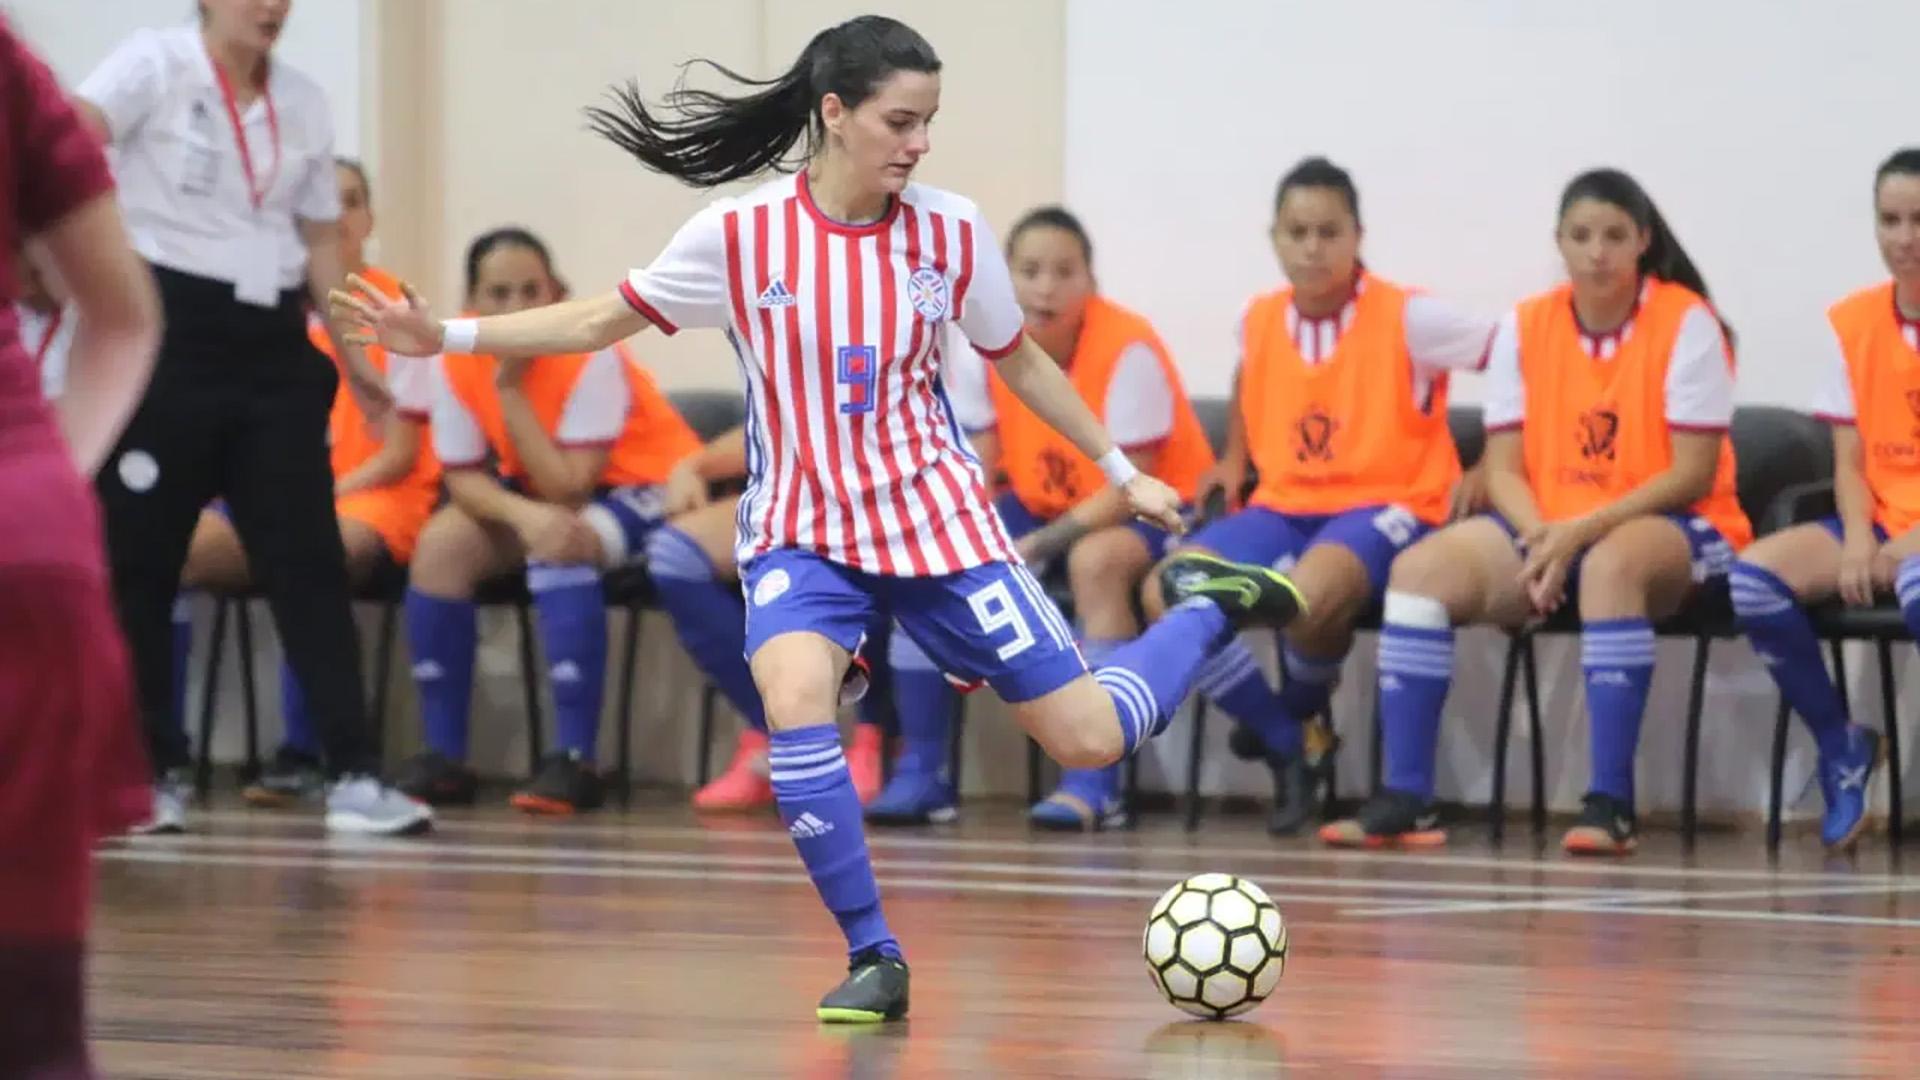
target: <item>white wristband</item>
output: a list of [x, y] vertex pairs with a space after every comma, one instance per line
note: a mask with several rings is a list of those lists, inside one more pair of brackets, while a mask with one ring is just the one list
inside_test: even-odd
[[477, 343], [478, 327], [478, 320], [473, 318], [446, 319], [442, 321], [443, 337], [443, 352], [453, 354], [468, 354], [474, 351]]
[[1111, 484], [1117, 487], [1123, 487], [1138, 474], [1138, 470], [1121, 449], [1114, 447], [1096, 462]]

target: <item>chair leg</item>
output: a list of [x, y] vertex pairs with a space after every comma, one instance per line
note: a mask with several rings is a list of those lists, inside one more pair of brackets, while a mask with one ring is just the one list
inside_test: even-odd
[[[1507, 757], [1511, 734], [1513, 701], [1518, 680], [1522, 635], [1513, 633], [1510, 637], [1505, 661], [1496, 716], [1495, 742], [1493, 748], [1493, 770], [1489, 809], [1491, 837], [1497, 844], [1504, 836]], [[1376, 752], [1376, 790], [1378, 787], [1379, 756]], [[1376, 720], [1376, 732], [1382, 726]]]
[[1206, 707], [1205, 698], [1196, 694], [1193, 699], [1189, 757], [1186, 784], [1185, 830], [1189, 832], [1197, 831], [1202, 813], [1200, 788], [1201, 764], [1203, 754]]
[[245, 726], [244, 730], [245, 750], [244, 779], [249, 782], [258, 777], [262, 771], [259, 744], [259, 713], [255, 661], [255, 653], [249, 602], [245, 598], [234, 601], [237, 605], [236, 626], [239, 670], [241, 674]]
[[[1325, 785], [1322, 804], [1322, 816], [1324, 820], [1332, 820], [1338, 791], [1337, 774], [1337, 753], [1330, 753], [1328, 757]], [[1330, 700], [1323, 717], [1329, 732], [1336, 730], [1335, 717]]]
[[949, 720], [949, 773], [954, 789], [956, 806], [961, 801], [963, 784], [962, 761], [964, 742], [965, 695], [951, 694], [952, 701]]
[[528, 757], [529, 761], [528, 778], [538, 774], [541, 759], [544, 757], [543, 730], [540, 701], [540, 681], [533, 622], [530, 607], [526, 604], [514, 604], [518, 624], [524, 700], [527, 717]]
[[1766, 833], [1766, 844], [1769, 854], [1777, 854], [1781, 840], [1783, 806], [1784, 766], [1790, 710], [1783, 693], [1777, 711], [1769, 763], [1769, 803]]
[[636, 673], [641, 634], [642, 609], [636, 605], [627, 609], [627, 620], [616, 714], [616, 778], [622, 810], [629, 808], [631, 795], [631, 727], [634, 702]]
[[1829, 641], [1833, 672], [1833, 679], [1842, 701], [1844, 713], [1851, 723], [1852, 711], [1844, 652], [1844, 643], [1838, 638]]
[[216, 597], [214, 603], [214, 617], [207, 645], [194, 772], [194, 785], [197, 798], [205, 800], [209, 792], [211, 776], [211, 748], [222, 654], [226, 637], [230, 601]]
[[1044, 755], [1038, 742], [1028, 738], [1027, 743], [1027, 802], [1029, 807], [1038, 803], [1043, 796], [1041, 789], [1043, 781], [1042, 776], [1044, 764]]
[[696, 765], [696, 790], [706, 785], [710, 778], [712, 751], [711, 745], [718, 690], [710, 681], [703, 685], [698, 723], [698, 739]]
[[1372, 700], [1368, 795], [1376, 794], [1381, 790], [1384, 765], [1384, 729], [1382, 721], [1382, 695], [1376, 678]]
[[1704, 691], [1712, 639], [1704, 634], [1696, 638], [1696, 649], [1690, 685], [1685, 731], [1682, 818], [1681, 827], [1683, 843], [1691, 849], [1696, 837], [1700, 730], [1704, 705]]
[[1544, 777], [1544, 740], [1537, 668], [1532, 638], [1529, 634], [1523, 646], [1522, 657], [1522, 669], [1528, 712], [1532, 782], [1532, 826], [1536, 838], [1544, 836], [1546, 827], [1546, 803]]
[[374, 665], [374, 682], [371, 707], [375, 750], [381, 760], [385, 761], [388, 711], [390, 704], [391, 667], [393, 663], [401, 605], [396, 602], [382, 604], [381, 619], [376, 642], [376, 655]]
[[1889, 814], [1888, 821], [1889, 839], [1896, 847], [1901, 843], [1903, 835], [1902, 809], [1901, 762], [1897, 712], [1897, 701], [1893, 668], [1892, 641], [1882, 638], [1877, 643], [1883, 713], [1883, 735], [1887, 748], [1887, 770], [1889, 790]]

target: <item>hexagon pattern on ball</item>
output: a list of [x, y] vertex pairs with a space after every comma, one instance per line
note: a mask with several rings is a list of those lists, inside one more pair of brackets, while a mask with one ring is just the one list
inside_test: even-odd
[[1253, 883], [1228, 874], [1204, 872], [1170, 888], [1153, 904], [1141, 945], [1154, 986], [1177, 1008], [1204, 1019], [1221, 1020], [1251, 1010], [1274, 991], [1284, 970], [1288, 942], [1284, 920], [1268, 895]]

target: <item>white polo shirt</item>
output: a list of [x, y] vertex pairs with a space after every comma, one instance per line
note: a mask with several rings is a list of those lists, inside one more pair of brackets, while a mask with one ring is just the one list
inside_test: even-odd
[[241, 300], [271, 306], [280, 291], [303, 287], [308, 254], [298, 232], [297, 221], [331, 222], [341, 214], [333, 167], [334, 145], [329, 105], [317, 83], [276, 59], [270, 61], [267, 92], [241, 111], [241, 125], [263, 198], [257, 211], [221, 87], [197, 26], [135, 32], [80, 84], [76, 94], [100, 109], [107, 119], [120, 204], [137, 251], [152, 263], [188, 274], [233, 282]]

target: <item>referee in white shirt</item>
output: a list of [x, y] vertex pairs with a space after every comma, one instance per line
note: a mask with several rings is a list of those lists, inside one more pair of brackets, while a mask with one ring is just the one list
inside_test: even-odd
[[[167, 327], [151, 387], [98, 480], [119, 613], [133, 654], [157, 790], [152, 832], [183, 827], [189, 747], [171, 710], [170, 611], [195, 522], [206, 503], [222, 495], [274, 617], [290, 663], [308, 695], [333, 782], [327, 793], [327, 823], [332, 829], [384, 833], [424, 831], [431, 812], [380, 783], [365, 711], [360, 659], [334, 503], [325, 427], [339, 379], [332, 364], [307, 343], [304, 320], [309, 299], [325, 317], [327, 290], [344, 278], [336, 227], [340, 216], [329, 105], [317, 84], [269, 55], [288, 14], [289, 0], [202, 0], [197, 25], [135, 33], [77, 89], [83, 111], [112, 148], [122, 207], [138, 251], [151, 263], [160, 288]], [[384, 382], [357, 347], [344, 349], [349, 388], [375, 423], [390, 411]]]

